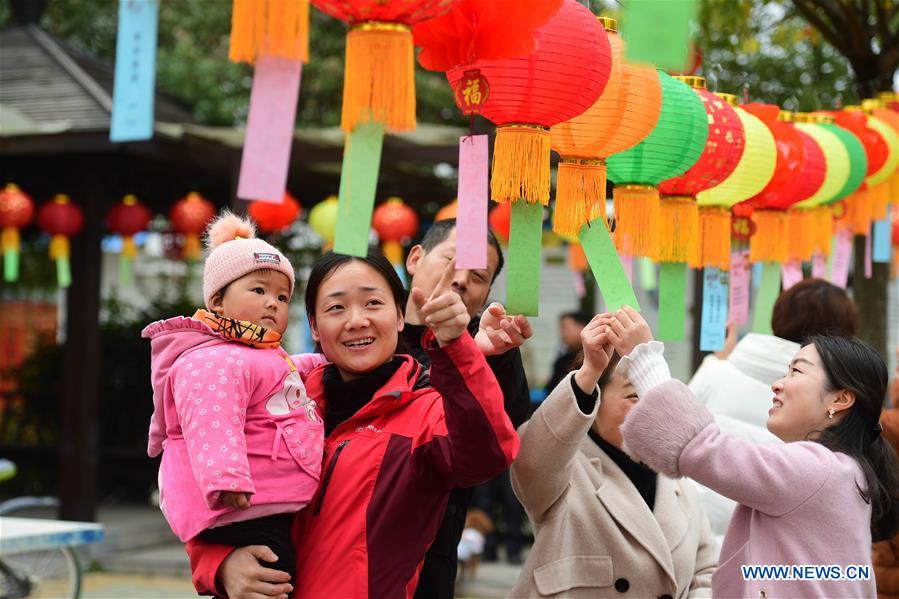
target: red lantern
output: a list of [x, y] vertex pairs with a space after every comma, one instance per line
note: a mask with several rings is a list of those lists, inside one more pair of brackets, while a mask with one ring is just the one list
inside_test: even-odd
[[501, 203], [523, 199], [530, 203], [540, 202], [547, 206], [550, 193], [550, 127], [581, 114], [595, 102], [605, 88], [611, 68], [611, 47], [605, 31], [591, 12], [575, 0], [564, 0], [558, 12], [534, 32], [535, 50], [527, 56], [492, 60], [480, 59], [472, 65], [461, 66], [446, 73], [453, 89], [460, 85], [466, 71], [477, 69], [489, 81], [490, 96], [479, 112], [498, 126], [494, 149], [491, 182], [491, 197]]
[[390, 197], [386, 202], [375, 209], [372, 218], [372, 225], [382, 242], [385, 256], [395, 265], [403, 264], [403, 254], [402, 245], [408, 244], [412, 237], [418, 231], [419, 223], [418, 218], [413, 209], [406, 204], [398, 197]]
[[179, 201], [171, 208], [169, 217], [174, 231], [185, 235], [184, 256], [190, 260], [200, 259], [201, 254], [200, 235], [204, 232], [208, 224], [215, 215], [215, 209], [212, 203], [196, 192], [191, 192]]
[[510, 235], [511, 221], [511, 203], [504, 203], [496, 206], [490, 211], [489, 218], [489, 223], [492, 230], [497, 237], [504, 243], [508, 243]]
[[395, 132], [407, 131], [415, 129], [415, 104], [414, 59], [411, 26], [449, 10], [456, 0], [312, 0], [313, 4], [323, 12], [346, 22], [350, 27], [347, 37], [341, 126], [349, 133], [360, 122], [373, 121], [385, 124], [388, 130]]
[[0, 227], [2, 234], [0, 241], [4, 256], [4, 281], [11, 282], [18, 279], [19, 255], [21, 246], [19, 230], [28, 225], [34, 214], [34, 202], [28, 195], [21, 191], [17, 185], [10, 183], [0, 193]]
[[137, 254], [137, 249], [133, 239], [133, 235], [147, 229], [152, 216], [150, 210], [144, 205], [139, 202], [136, 196], [129, 194], [108, 210], [106, 216], [106, 224], [108, 229], [122, 237], [122, 249], [119, 264], [119, 274], [121, 284], [128, 285], [131, 279], [131, 271], [130, 266], [131, 262]]
[[57, 194], [54, 199], [44, 204], [38, 212], [37, 219], [39, 228], [52, 236], [49, 251], [50, 258], [56, 261], [58, 285], [63, 288], [67, 288], [71, 285], [70, 254], [70, 244], [69, 237], [76, 235], [81, 230], [84, 218], [81, 209], [71, 201], [67, 194]]
[[266, 233], [274, 233], [284, 230], [294, 222], [298, 216], [301, 208], [299, 203], [289, 192], [285, 191], [283, 201], [277, 204], [261, 201], [254, 201], [249, 204], [248, 209], [249, 216], [256, 222], [261, 232]]
[[[753, 207], [785, 209], [794, 203], [799, 196], [799, 190], [804, 178], [819, 179], [818, 185], [823, 184], [824, 175], [823, 164], [824, 156], [815, 143], [815, 149], [807, 148], [807, 143], [801, 132], [787, 120], [782, 120], [780, 108], [776, 105], [770, 104], [754, 103], [743, 105], [744, 109], [758, 117], [770, 130], [775, 140], [777, 155], [775, 170], [771, 180], [761, 192], [748, 200]], [[783, 118], [787, 119], [790, 113], [783, 113]], [[822, 164], [817, 167], [818, 157]], [[808, 164], [810, 160], [817, 164]], [[812, 180], [808, 185], [815, 185]], [[807, 154], [810, 149], [813, 155]]]
[[[670, 197], [661, 201], [661, 221], [685, 216], [694, 219], [698, 225], [696, 242], [688, 259], [692, 266], [698, 268], [712, 266], [723, 269], [730, 269], [730, 241], [731, 225], [729, 211], [714, 207], [699, 208], [695, 199], [697, 193], [716, 186], [729, 177], [739, 163], [744, 151], [746, 140], [743, 124], [734, 108], [724, 99], [706, 90], [705, 78], [693, 76], [680, 76], [676, 78], [689, 85], [702, 101], [708, 120], [708, 135], [705, 146], [699, 158], [684, 174], [662, 181], [658, 187], [661, 194]], [[660, 248], [675, 245], [685, 249], [688, 244], [676, 243], [660, 244]]]

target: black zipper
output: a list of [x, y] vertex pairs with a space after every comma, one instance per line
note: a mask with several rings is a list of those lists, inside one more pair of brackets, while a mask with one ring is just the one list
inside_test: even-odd
[[344, 448], [349, 442], [349, 440], [344, 440], [338, 444], [337, 448], [325, 474], [313, 513], [316, 517], [320, 513], [325, 494], [331, 477], [337, 461]]

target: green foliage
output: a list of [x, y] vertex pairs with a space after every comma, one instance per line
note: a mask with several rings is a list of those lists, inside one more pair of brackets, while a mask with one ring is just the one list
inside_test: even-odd
[[854, 77], [847, 60], [821, 38], [813, 28], [795, 13], [791, 3], [783, 0], [701, 0], [697, 44], [702, 53], [703, 62], [699, 73], [708, 79], [710, 90], [741, 94], [747, 89], [751, 100], [778, 104], [786, 109], [807, 111], [831, 108], [859, 101], [854, 86]]

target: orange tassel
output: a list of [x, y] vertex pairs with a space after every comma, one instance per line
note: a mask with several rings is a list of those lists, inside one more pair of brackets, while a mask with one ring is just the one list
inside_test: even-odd
[[854, 234], [857, 235], [868, 236], [871, 223], [871, 203], [869, 190], [860, 190], [850, 195], [845, 201], [848, 221]]
[[606, 168], [604, 160], [563, 159], [558, 164], [555, 205], [553, 220], [553, 231], [560, 235], [576, 236], [583, 225], [605, 214], [606, 186]]
[[309, 0], [234, 0], [233, 5], [229, 52], [229, 59], [234, 62], [243, 62], [254, 63], [258, 55], [274, 55], [293, 60], [301, 60], [306, 63], [308, 59]]
[[695, 198], [688, 196], [665, 196], [660, 202], [658, 225], [658, 242], [654, 258], [658, 262], [675, 262], [686, 263], [695, 260], [699, 250], [699, 209]]
[[383, 252], [388, 261], [395, 266], [400, 265], [404, 263], [403, 248], [399, 241], [391, 240], [383, 242]]
[[815, 235], [814, 218], [810, 211], [795, 209], [787, 212], [788, 261], [809, 261], [813, 252], [815, 241]]
[[834, 235], [834, 226], [833, 209], [829, 206], [824, 206], [813, 210], [814, 220], [814, 228], [815, 232], [812, 252], [821, 254], [826, 257], [830, 255], [831, 245], [831, 241]]
[[544, 127], [525, 125], [506, 125], [498, 127], [494, 147], [491, 180], [491, 198], [499, 204], [522, 199], [530, 203], [539, 202], [545, 206], [549, 204], [550, 186], [550, 131]]
[[655, 187], [647, 185], [626, 185], [614, 187], [613, 195], [616, 224], [614, 240], [618, 250], [626, 252], [633, 256], [654, 256], [658, 240], [659, 206], [660, 202], [658, 191]]
[[407, 26], [397, 23], [366, 22], [353, 26], [347, 36], [346, 57], [341, 127], [350, 133], [359, 122], [374, 121], [383, 123], [388, 131], [394, 133], [415, 130], [415, 109], [414, 58], [411, 31]]
[[870, 188], [869, 193], [871, 208], [871, 217], [872, 221], [882, 220], [887, 217], [887, 210], [890, 203], [890, 185], [888, 181]]
[[786, 213], [781, 211], [765, 210], [758, 210], [753, 213], [752, 218], [757, 228], [755, 233], [750, 239], [750, 262], [786, 262], [788, 257], [788, 229]]
[[729, 209], [714, 207], [701, 207], [699, 211], [699, 231], [696, 251], [690, 262], [691, 268], [715, 267], [725, 271], [730, 270], [731, 258], [731, 213]]

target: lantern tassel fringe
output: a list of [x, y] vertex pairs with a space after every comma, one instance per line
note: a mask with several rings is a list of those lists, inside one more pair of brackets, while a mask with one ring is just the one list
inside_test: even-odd
[[657, 233], [659, 222], [659, 194], [656, 188], [649, 186], [615, 186], [613, 196], [616, 223], [614, 240], [616, 247], [620, 252], [624, 251], [634, 256], [649, 257], [654, 255], [657, 241]]
[[403, 25], [390, 23], [363, 23], [352, 28], [347, 36], [346, 57], [341, 127], [349, 133], [361, 122], [372, 121], [383, 123], [389, 132], [413, 131], [416, 125], [415, 110], [414, 60], [412, 35], [409, 29]]
[[882, 220], [887, 217], [887, 210], [890, 203], [890, 190], [889, 181], [888, 181], [872, 187], [869, 192], [871, 208], [871, 217], [872, 221]]
[[583, 225], [605, 214], [606, 186], [606, 168], [604, 164], [586, 164], [560, 161], [558, 169], [557, 178], [553, 231], [560, 235], [576, 236]]
[[234, 0], [233, 5], [229, 52], [229, 59], [234, 62], [244, 62], [253, 63], [259, 55], [273, 55], [292, 60], [301, 60], [308, 63], [309, 0], [284, 1], [280, 0]]
[[869, 190], [862, 190], [854, 193], [847, 198], [845, 202], [847, 213], [847, 219], [851, 224], [851, 229], [855, 235], [868, 236], [870, 229], [872, 208], [870, 194]]
[[549, 204], [550, 186], [550, 150], [551, 144], [549, 131], [543, 128], [515, 125], [498, 127], [494, 148], [491, 181], [491, 198], [499, 204], [523, 199], [529, 203], [539, 202], [545, 206]]
[[794, 209], [787, 212], [788, 261], [809, 261], [813, 254], [817, 239], [814, 214], [809, 210]]
[[674, 196], [663, 198], [660, 202], [658, 236], [658, 243], [655, 258], [658, 262], [686, 263], [694, 260], [698, 252], [699, 234], [699, 209], [696, 200], [691, 197]]
[[690, 264], [692, 268], [714, 267], [726, 271], [730, 270], [731, 262], [731, 215], [730, 210], [722, 208], [699, 208], [699, 232], [697, 250]]
[[788, 257], [788, 227], [786, 213], [781, 211], [765, 210], [758, 210], [753, 213], [752, 218], [758, 228], [755, 233], [750, 239], [750, 262], [786, 262]]

